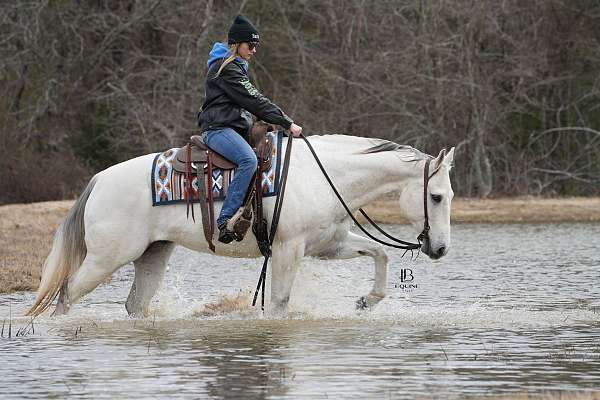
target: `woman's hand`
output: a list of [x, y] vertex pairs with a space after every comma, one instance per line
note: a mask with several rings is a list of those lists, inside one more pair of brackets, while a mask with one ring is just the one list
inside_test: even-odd
[[294, 123], [292, 123], [289, 129], [294, 137], [299, 138], [302, 132], [302, 127]]

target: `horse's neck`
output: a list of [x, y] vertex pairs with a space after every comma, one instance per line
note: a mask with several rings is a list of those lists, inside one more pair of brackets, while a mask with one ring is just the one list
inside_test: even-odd
[[370, 143], [364, 138], [362, 142], [356, 138], [352, 138], [350, 143], [343, 143], [345, 138], [341, 136], [339, 146], [333, 146], [330, 142], [316, 150], [333, 182], [348, 205], [352, 210], [356, 210], [389, 193], [401, 191], [411, 178], [415, 176], [414, 164], [402, 161], [394, 151], [390, 151], [368, 154], [357, 154], [361, 151], [370, 147]]

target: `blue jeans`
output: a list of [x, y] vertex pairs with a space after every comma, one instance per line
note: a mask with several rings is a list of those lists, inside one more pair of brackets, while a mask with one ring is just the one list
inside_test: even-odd
[[242, 205], [247, 191], [257, 168], [257, 159], [255, 153], [245, 139], [234, 130], [230, 128], [224, 128], [222, 129], [206, 131], [203, 136], [204, 142], [208, 147], [238, 165], [233, 181], [230, 184], [227, 195], [216, 223], [219, 225], [229, 220]]

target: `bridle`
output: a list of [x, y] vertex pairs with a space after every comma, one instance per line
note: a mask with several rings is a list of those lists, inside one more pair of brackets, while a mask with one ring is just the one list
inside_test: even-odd
[[429, 224], [427, 194], [429, 182], [432, 176], [438, 172], [439, 168], [434, 171], [431, 175], [429, 174], [431, 158], [426, 160], [424, 168], [424, 189], [423, 194], [424, 216], [424, 224], [423, 229], [417, 237], [417, 243], [408, 242], [394, 237], [386, 232], [370, 218], [362, 208], [359, 208], [359, 211], [363, 216], [373, 227], [387, 238], [399, 244], [390, 243], [379, 239], [369, 233], [355, 217], [343, 199], [328, 175], [312, 146], [305, 136], [301, 134], [301, 138], [304, 140], [323, 174], [342, 205], [357, 227], [371, 239], [383, 245], [394, 248], [405, 249], [405, 255], [407, 251], [413, 251], [419, 249], [425, 241], [429, 241], [429, 236], [430, 226]]
[[[355, 217], [343, 199], [327, 173], [312, 146], [306, 137], [301, 134], [300, 137], [304, 140], [323, 174], [342, 205], [350, 217], [363, 233], [376, 242], [386, 246], [405, 250], [403, 256], [409, 251], [419, 250], [424, 242], [429, 242], [429, 234], [430, 228], [428, 215], [427, 196], [428, 183], [431, 178], [440, 169], [436, 169], [430, 176], [429, 171], [431, 158], [426, 160], [424, 168], [424, 191], [423, 195], [424, 213], [424, 226], [422, 231], [417, 237], [417, 243], [410, 242], [395, 238], [386, 232], [370, 218], [362, 208], [358, 208], [360, 212], [367, 221], [378, 231], [389, 239], [399, 244], [386, 242], [377, 238], [365, 229]], [[282, 173], [280, 190], [277, 196], [268, 242], [263, 252], [264, 260], [259, 279], [253, 299], [252, 306], [256, 304], [259, 291], [262, 290], [261, 304], [261, 308], [264, 312], [264, 301], [267, 264], [271, 254], [271, 248], [276, 232], [284, 196], [291, 151], [291, 145], [293, 141], [293, 136], [289, 135], [288, 140]]]
[[428, 203], [427, 199], [428, 199], [427, 193], [428, 185], [430, 179], [439, 169], [435, 170], [433, 174], [430, 177], [429, 173], [430, 159], [427, 159], [425, 163], [424, 170], [424, 191], [423, 196], [424, 218], [424, 224], [423, 231], [418, 235], [417, 240], [420, 242], [427, 238], [429, 241], [429, 232], [430, 228], [428, 214]]

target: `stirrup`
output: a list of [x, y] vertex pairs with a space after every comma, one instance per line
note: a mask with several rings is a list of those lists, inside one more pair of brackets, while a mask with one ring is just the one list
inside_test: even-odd
[[235, 241], [242, 241], [246, 234], [251, 224], [252, 216], [252, 209], [249, 207], [241, 207], [231, 218], [226, 225], [227, 230], [233, 232], [235, 236]]

